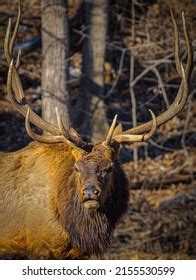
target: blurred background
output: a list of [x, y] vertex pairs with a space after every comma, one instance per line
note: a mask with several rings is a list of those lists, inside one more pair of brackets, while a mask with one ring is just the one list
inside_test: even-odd
[[[150, 120], [148, 107], [158, 115], [169, 107], [177, 93], [180, 82], [175, 66], [173, 27], [169, 10], [173, 11], [180, 34], [180, 55], [182, 62], [186, 63], [186, 51], [182, 23], [181, 12], [185, 10], [185, 16], [194, 51], [194, 63], [196, 59], [196, 4], [190, 0], [159, 0], [155, 1], [129, 0], [102, 0], [98, 1], [88, 0], [22, 0], [22, 16], [13, 54], [17, 55], [18, 49], [22, 50], [19, 72], [27, 100], [33, 110], [47, 120], [56, 124], [54, 108], [58, 105], [65, 127], [73, 126], [86, 140], [94, 142], [103, 140], [115, 114], [125, 129]], [[156, 135], [146, 143], [123, 145], [120, 154], [120, 160], [130, 182], [130, 205], [128, 214], [115, 231], [111, 248], [102, 259], [196, 259], [196, 186], [195, 182], [196, 172], [195, 160], [196, 104], [194, 97], [196, 92], [196, 68], [194, 66], [189, 85], [189, 97], [185, 108], [179, 115], [158, 129]], [[3, 43], [9, 17], [14, 23], [17, 15], [17, 0], [0, 0], [0, 151], [15, 151], [27, 145], [31, 140], [25, 130], [23, 117], [12, 107], [7, 96], [6, 83], [8, 69], [3, 52]], [[35, 128], [39, 133], [43, 133]]]

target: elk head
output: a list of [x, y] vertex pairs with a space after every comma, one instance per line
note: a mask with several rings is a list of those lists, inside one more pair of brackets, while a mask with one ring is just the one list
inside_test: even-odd
[[[188, 80], [190, 76], [192, 65], [192, 48], [186, 26], [184, 15], [182, 12], [183, 29], [186, 42], [187, 56], [187, 62], [185, 70], [179, 58], [179, 37], [176, 23], [171, 12], [174, 29], [175, 47], [175, 59], [177, 71], [181, 79], [181, 83], [175, 99], [168, 109], [157, 117], [154, 114], [150, 109], [152, 120], [148, 122], [127, 130], [123, 131], [121, 124], [116, 125], [117, 116], [115, 116], [105, 140], [101, 143], [93, 144], [85, 143], [73, 128], [66, 130], [63, 125], [58, 110], [56, 112], [58, 127], [44, 120], [32, 111], [26, 101], [18, 72], [20, 56], [20, 51], [15, 64], [13, 57], [13, 47], [17, 33], [21, 14], [20, 1], [19, 1], [17, 18], [13, 33], [11, 34], [11, 20], [9, 20], [4, 46], [5, 55], [9, 68], [7, 82], [7, 89], [10, 100], [13, 105], [25, 118], [25, 123], [26, 129], [30, 137], [36, 141], [44, 143], [59, 143], [64, 142], [73, 149], [73, 155], [75, 159], [74, 171], [73, 171], [78, 182], [80, 198], [81, 202], [86, 209], [93, 210], [99, 209], [106, 198], [110, 188], [105, 188], [106, 185], [112, 185], [113, 171], [119, 148], [120, 143], [126, 143], [142, 141], [146, 141], [154, 135], [156, 128], [162, 124], [167, 122], [179, 113], [183, 108], [186, 103], [188, 92]], [[43, 130], [47, 131], [51, 135], [37, 135], [31, 128], [30, 123], [31, 123]]]
[[90, 153], [85, 152], [81, 150], [76, 152], [76, 161], [74, 165], [74, 172], [76, 177], [79, 196], [82, 203], [86, 209], [90, 209], [94, 210], [98, 209], [102, 205], [103, 205], [106, 199], [111, 191], [107, 186], [112, 186], [112, 177], [114, 161], [113, 157], [114, 158], [112, 149], [108, 149], [102, 145], [94, 146]]

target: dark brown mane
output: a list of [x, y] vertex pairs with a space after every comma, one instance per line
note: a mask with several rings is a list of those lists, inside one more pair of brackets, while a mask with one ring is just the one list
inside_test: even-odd
[[[89, 213], [89, 211], [82, 206], [78, 198], [74, 178], [69, 183], [71, 191], [69, 193], [69, 198], [67, 198], [67, 205], [64, 201], [64, 208], [60, 210], [63, 221], [65, 228], [69, 234], [71, 243], [89, 255], [93, 254], [100, 255], [110, 246], [110, 237], [116, 225], [119, 221], [121, 217], [125, 214], [128, 206], [129, 195], [128, 188], [128, 183], [126, 178], [122, 170], [118, 164], [116, 164], [114, 175], [114, 181], [113, 186], [114, 188], [102, 208], [99, 209], [99, 211]], [[62, 195], [58, 197], [61, 199]]]

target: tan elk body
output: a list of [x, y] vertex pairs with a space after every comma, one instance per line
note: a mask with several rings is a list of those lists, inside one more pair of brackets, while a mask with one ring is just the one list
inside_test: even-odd
[[[192, 66], [192, 49], [186, 27], [184, 15], [182, 17], [187, 50], [187, 62], [185, 70], [180, 62], [178, 54], [179, 41], [177, 27], [173, 17], [175, 40], [175, 57], [177, 70], [182, 81], [175, 99], [167, 110], [157, 117], [150, 111], [153, 120], [123, 132], [121, 124], [116, 125], [116, 115], [104, 142], [93, 144], [84, 142], [73, 128], [68, 131], [64, 129], [57, 109], [58, 127], [46, 122], [32, 111], [26, 101], [18, 72], [19, 56], [15, 65], [13, 58], [12, 51], [18, 28], [20, 17], [20, 0], [18, 14], [14, 30], [11, 36], [11, 21], [9, 23], [4, 46], [6, 59], [9, 66], [7, 85], [8, 94], [12, 104], [25, 118], [25, 123], [28, 134], [36, 141], [19, 151], [10, 153], [0, 153], [0, 258], [9, 258], [52, 259], [82, 259], [93, 254], [100, 255], [109, 247], [112, 233], [121, 218], [127, 211], [129, 197], [128, 184], [126, 177], [118, 162], [119, 144], [125, 142], [145, 141], [152, 137], [158, 126], [168, 121], [179, 113], [183, 108], [186, 102], [188, 93], [188, 83]], [[50, 135], [38, 135], [30, 128], [30, 123], [50, 133]]]
[[[90, 235], [85, 227], [90, 226], [82, 222], [83, 218], [73, 214], [77, 212], [76, 205], [72, 205], [75, 192], [82, 195], [80, 181], [75, 182], [78, 171], [74, 171], [74, 165], [81, 157], [84, 158], [86, 152], [80, 151], [75, 151], [65, 143], [51, 144], [42, 144], [34, 142], [18, 152], [4, 154], [0, 154], [0, 168], [1, 172], [0, 191], [0, 254], [9, 258], [27, 258], [66, 259], [83, 258], [91, 253], [98, 253], [102, 252], [103, 248], [108, 245], [108, 234], [103, 231], [110, 231], [118, 220], [126, 211], [128, 199], [128, 192], [127, 183], [119, 166], [115, 167], [115, 172], [118, 172], [117, 177], [112, 174], [107, 174], [111, 177], [107, 191], [110, 192], [115, 191], [115, 196], [117, 196], [121, 204], [108, 201], [108, 205], [114, 213], [119, 212], [116, 216], [117, 220], [106, 223], [104, 217], [102, 222], [102, 217], [88, 217], [93, 220], [92, 231], [100, 228], [100, 234], [102, 230], [104, 235], [99, 242], [104, 241], [104, 243], [97, 247], [91, 248], [92, 242]], [[74, 224], [78, 218], [81, 233], [86, 231], [87, 241], [89, 240], [89, 248], [84, 251], [73, 245], [65, 228], [72, 225], [68, 225], [70, 216], [72, 215]], [[94, 157], [86, 158], [85, 165], [92, 164], [97, 158], [97, 153], [99, 153], [99, 160], [100, 170], [106, 172], [107, 164], [111, 164], [111, 151], [104, 147], [97, 147], [94, 151]], [[92, 215], [95, 210], [85, 209], [83, 215], [88, 215], [88, 211], [92, 211]], [[105, 193], [102, 199], [111, 194]], [[113, 189], [115, 184], [118, 190]], [[112, 180], [116, 177], [116, 183]], [[93, 238], [97, 238], [95, 232]], [[74, 213], [68, 212], [72, 209]], [[65, 206], [71, 209], [64, 209]], [[97, 183], [95, 179], [92, 183]], [[83, 244], [80, 247], [87, 246]], [[124, 184], [121, 188], [120, 184]], [[85, 182], [85, 175], [83, 179]]]

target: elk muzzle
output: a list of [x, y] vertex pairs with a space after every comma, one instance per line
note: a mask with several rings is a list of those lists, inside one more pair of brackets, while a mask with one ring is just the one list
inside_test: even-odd
[[99, 188], [93, 184], [87, 184], [83, 189], [82, 193], [83, 199], [83, 204], [85, 208], [90, 209], [96, 210], [97, 209], [100, 207], [100, 204], [98, 200], [101, 192]]

